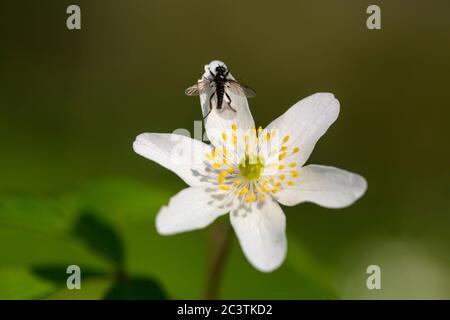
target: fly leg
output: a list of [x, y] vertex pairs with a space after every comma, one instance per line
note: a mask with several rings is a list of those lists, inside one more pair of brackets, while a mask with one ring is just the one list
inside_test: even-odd
[[213, 92], [210, 97], [209, 100], [209, 110], [208, 112], [204, 117], [203, 119], [204, 121], [211, 112], [213, 108], [212, 103], [212, 99], [215, 94], [215, 92]]
[[227, 103], [229, 107], [232, 111], [236, 112], [236, 111], [231, 105], [232, 100], [231, 99], [227, 92], [225, 92], [226, 98], [227, 96], [228, 101]]

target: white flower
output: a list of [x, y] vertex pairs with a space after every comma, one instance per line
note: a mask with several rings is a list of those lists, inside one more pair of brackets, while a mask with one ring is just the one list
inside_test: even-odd
[[[304, 202], [312, 202], [328, 208], [340, 208], [348, 206], [362, 196], [367, 188], [366, 180], [359, 175], [337, 168], [319, 165], [304, 165], [318, 140], [336, 119], [339, 112], [339, 103], [331, 93], [317, 93], [300, 101], [264, 129], [255, 129], [246, 99], [233, 96], [238, 107], [237, 116], [232, 110], [212, 111], [205, 125], [211, 145], [183, 136], [171, 134], [147, 133], [139, 135], [133, 145], [135, 152], [158, 163], [177, 174], [190, 186], [172, 197], [168, 205], [161, 208], [156, 219], [156, 226], [159, 234], [168, 235], [203, 228], [212, 223], [217, 217], [230, 212], [230, 219], [245, 255], [252, 265], [260, 271], [269, 272], [280, 266], [286, 256], [287, 248], [285, 228], [286, 224], [285, 216], [279, 204], [291, 206]], [[205, 111], [207, 96], [200, 96]]]

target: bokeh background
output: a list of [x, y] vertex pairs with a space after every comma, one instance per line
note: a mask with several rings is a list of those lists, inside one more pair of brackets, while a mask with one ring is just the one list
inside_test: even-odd
[[[200, 76], [204, 64], [216, 58], [226, 62], [235, 76], [255, 88], [258, 94], [250, 103], [257, 125], [266, 125], [300, 99], [315, 92], [332, 91], [341, 102], [341, 115], [317, 146], [309, 162], [336, 166], [365, 175], [370, 185], [367, 194], [352, 207], [335, 211], [307, 204], [286, 209], [289, 250], [285, 263], [275, 273], [263, 274], [250, 267], [234, 237], [219, 296], [223, 298], [332, 299], [450, 298], [450, 255], [449, 146], [450, 1], [376, 1], [382, 12], [382, 30], [370, 31], [366, 27], [368, 1], [296, 0], [271, 2], [257, 1], [144, 0], [122, 1], [3, 0], [0, 5], [0, 299], [200, 298], [204, 296], [208, 255], [209, 229], [168, 237], [158, 236], [153, 222], [156, 213], [184, 184], [177, 176], [132, 152], [133, 137], [142, 132], [171, 132], [178, 128], [194, 129], [194, 120], [202, 120], [198, 99], [184, 96], [184, 90]], [[82, 31], [69, 31], [66, 27], [66, 7], [78, 3], [82, 12]], [[66, 267], [74, 263], [82, 268], [82, 290], [65, 289]], [[373, 263], [381, 267], [382, 290], [366, 289], [366, 268]]]

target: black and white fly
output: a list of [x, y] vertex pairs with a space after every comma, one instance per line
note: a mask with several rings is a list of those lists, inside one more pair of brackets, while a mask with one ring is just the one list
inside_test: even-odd
[[185, 90], [185, 94], [189, 96], [194, 96], [213, 91], [209, 97], [209, 110], [204, 119], [209, 115], [213, 108], [212, 100], [216, 95], [216, 109], [221, 111], [225, 98], [227, 106], [233, 111], [237, 112], [235, 108], [232, 105], [232, 100], [229, 93], [249, 97], [254, 97], [256, 94], [253, 89], [231, 78], [230, 72], [225, 64], [220, 61], [212, 61], [209, 65], [205, 66], [205, 73], [202, 78], [194, 85]]

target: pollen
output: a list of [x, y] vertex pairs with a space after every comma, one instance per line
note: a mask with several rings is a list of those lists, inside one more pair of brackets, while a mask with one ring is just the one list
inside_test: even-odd
[[234, 183], [234, 185], [238, 186], [242, 183], [241, 182], [240, 180], [236, 180], [232, 183]]
[[293, 168], [297, 166], [297, 163], [295, 162], [293, 162], [289, 164], [289, 167]]
[[227, 165], [228, 164], [228, 160], [225, 158], [223, 158], [222, 161], [224, 165]]
[[292, 153], [294, 154], [299, 152], [299, 148], [297, 147], [294, 148]]
[[218, 162], [214, 162], [213, 167], [216, 168], [220, 168], [221, 166]]
[[295, 170], [291, 171], [292, 176], [294, 177], [298, 177], [299, 175], [300, 174], [296, 171]]
[[274, 188], [273, 190], [272, 188], [272, 193], [275, 194], [280, 190], [278, 188]]
[[234, 122], [232, 125], [232, 130], [235, 131], [237, 130], [237, 126]]
[[258, 135], [260, 135], [262, 131], [263, 130], [261, 126], [258, 128]]
[[266, 198], [265, 195], [261, 194], [260, 196], [259, 194], [259, 200], [263, 202], [263, 200], [264, 202]]
[[289, 181], [286, 183], [290, 186], [294, 186], [294, 182], [293, 181]]
[[285, 151], [289, 148], [286, 146], [282, 146], [280, 149], [280, 151]]
[[227, 134], [223, 132], [222, 134], [222, 138], [225, 142], [227, 139]]
[[229, 191], [230, 190], [230, 186], [226, 185], [223, 185], [219, 186], [219, 189], [225, 191]]
[[281, 164], [281, 165], [278, 166], [279, 171], [280, 170], [282, 170], [286, 167], [285, 166]]
[[285, 153], [287, 152], [284, 152], [279, 155], [279, 160], [281, 160], [285, 158], [287, 154]]
[[280, 175], [279, 178], [280, 180], [284, 180], [285, 179], [285, 175]]
[[289, 141], [289, 135], [286, 135], [283, 139], [283, 143], [285, 143]]

